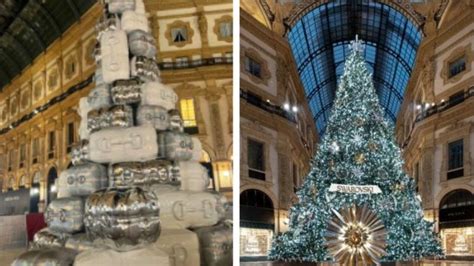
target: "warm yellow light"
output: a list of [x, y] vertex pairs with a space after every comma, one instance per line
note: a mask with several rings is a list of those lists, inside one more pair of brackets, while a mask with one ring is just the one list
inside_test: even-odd
[[183, 118], [184, 127], [192, 127], [197, 125], [196, 122], [195, 110], [194, 103], [194, 99], [190, 98], [186, 98], [188, 99], [184, 99], [180, 100], [180, 105], [182, 120]]

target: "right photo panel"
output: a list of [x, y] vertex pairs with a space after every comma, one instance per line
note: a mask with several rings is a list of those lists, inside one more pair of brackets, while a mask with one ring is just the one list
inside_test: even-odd
[[431, 1], [359, 0], [316, 1], [278, 0], [240, 0], [240, 265], [474, 265], [474, 166], [474, 51], [474, 1], [435, 0]]

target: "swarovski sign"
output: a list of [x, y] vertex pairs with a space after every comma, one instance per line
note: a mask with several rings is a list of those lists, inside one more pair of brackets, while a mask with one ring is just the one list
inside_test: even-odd
[[331, 184], [329, 188], [330, 193], [331, 192], [347, 193], [360, 194], [376, 194], [381, 193], [381, 189], [376, 185], [356, 185], [336, 184]]

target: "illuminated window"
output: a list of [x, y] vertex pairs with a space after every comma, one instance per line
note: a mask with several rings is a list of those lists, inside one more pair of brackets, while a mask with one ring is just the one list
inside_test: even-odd
[[462, 57], [454, 61], [449, 64], [449, 77], [453, 77], [462, 72], [466, 69], [466, 61], [465, 57]]
[[455, 141], [448, 144], [448, 168], [447, 179], [450, 179], [464, 176], [463, 165], [463, 139], [462, 139]]
[[184, 123], [184, 127], [195, 127], [197, 126], [195, 113], [194, 100], [191, 98], [187, 98], [189, 99], [184, 99], [180, 100], [180, 106], [182, 118]]

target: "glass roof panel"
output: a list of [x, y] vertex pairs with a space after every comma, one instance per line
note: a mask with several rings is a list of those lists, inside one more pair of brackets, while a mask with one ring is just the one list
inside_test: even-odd
[[372, 73], [376, 90], [383, 108], [386, 112], [386, 117], [395, 122], [414, 63], [417, 50], [422, 38], [422, 32], [415, 23], [390, 5], [372, 0], [365, 1], [347, 0], [339, 0], [322, 4], [305, 14], [291, 29], [288, 34], [288, 38], [314, 119], [319, 133], [323, 133], [332, 104], [339, 79], [343, 72], [344, 62], [349, 53], [348, 44], [357, 35], [366, 42], [364, 54], [368, 68]]

